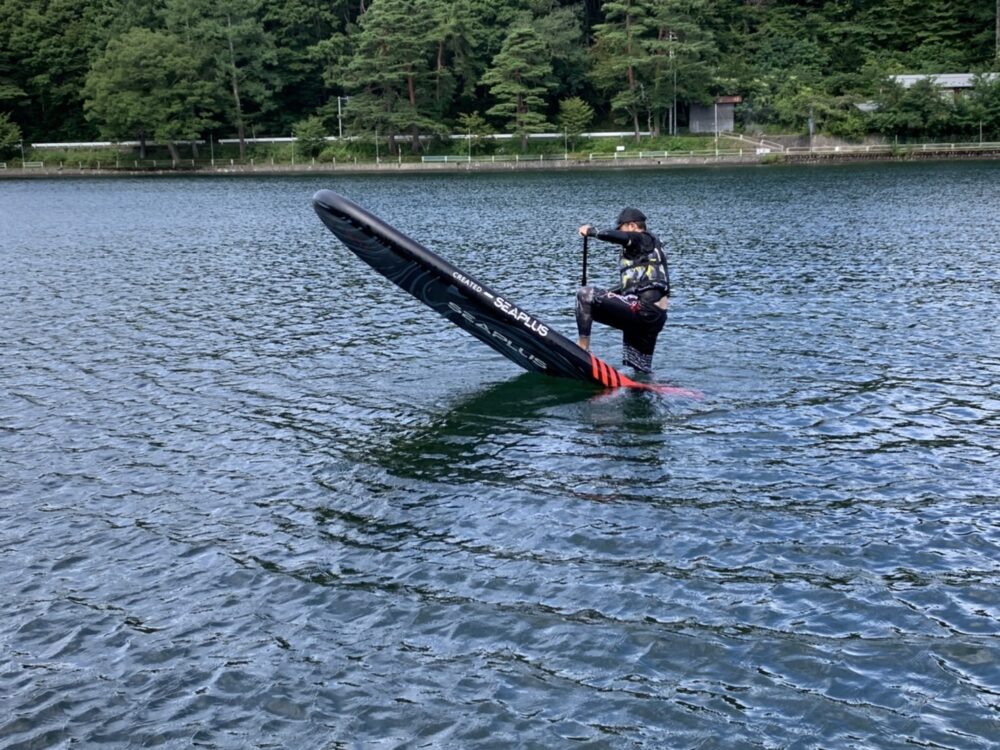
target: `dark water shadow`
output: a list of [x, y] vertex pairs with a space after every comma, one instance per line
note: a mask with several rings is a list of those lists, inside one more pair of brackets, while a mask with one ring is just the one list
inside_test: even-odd
[[[399, 477], [444, 478], [452, 472], [491, 474], [502, 468], [498, 453], [525, 435], [543, 433], [545, 420], [553, 418], [552, 413], [602, 396], [603, 392], [587, 384], [524, 372], [515, 378], [478, 389], [455, 400], [443, 409], [431, 414], [425, 422], [393, 435], [384, 445], [375, 446], [368, 459]], [[495, 461], [483, 461], [484, 456], [493, 456]]]
[[662, 432], [665, 413], [662, 403], [668, 400], [657, 394], [624, 390], [597, 390], [588, 384], [525, 372], [518, 377], [477, 390], [456, 400], [421, 423], [396, 432], [385, 443], [372, 445], [365, 460], [400, 478], [442, 481], [494, 482], [504, 484], [514, 481], [526, 471], [528, 465], [543, 468], [574, 448], [584, 434], [597, 430], [615, 429], [647, 435]]
[[482, 387], [455, 400], [454, 404], [436, 420], [445, 423], [459, 422], [468, 417], [503, 419], [530, 417], [552, 407], [581, 402], [601, 396], [604, 392], [590, 384], [563, 378], [556, 378], [525, 372], [507, 380]]

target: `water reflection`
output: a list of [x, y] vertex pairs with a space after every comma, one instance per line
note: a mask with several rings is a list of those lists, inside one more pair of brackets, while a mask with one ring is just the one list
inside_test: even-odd
[[626, 390], [602, 391], [586, 384], [529, 373], [473, 391], [413, 421], [408, 419], [401, 429], [385, 431], [385, 441], [373, 440], [365, 445], [366, 460], [394, 476], [432, 481], [489, 482], [512, 484], [524, 470], [543, 471], [544, 467], [532, 464], [552, 458], [553, 453], [565, 452], [568, 457], [597, 443], [607, 443], [606, 450], [612, 451], [627, 445], [658, 444], [677, 417], [678, 410], [689, 410], [689, 401], [653, 393]]

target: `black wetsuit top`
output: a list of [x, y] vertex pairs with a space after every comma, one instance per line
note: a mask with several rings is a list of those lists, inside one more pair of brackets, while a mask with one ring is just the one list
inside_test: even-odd
[[628, 232], [612, 229], [597, 232], [592, 228], [588, 234], [601, 240], [616, 244], [622, 247], [619, 263], [620, 286], [609, 291], [624, 295], [634, 295], [654, 301], [670, 294], [669, 272], [666, 256], [661, 242], [653, 235], [647, 232]]

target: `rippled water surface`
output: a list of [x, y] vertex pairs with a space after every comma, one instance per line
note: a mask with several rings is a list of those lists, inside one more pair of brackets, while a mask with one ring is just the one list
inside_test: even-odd
[[[1000, 738], [1000, 334], [1000, 191], [1000, 163], [487, 175], [0, 181], [0, 387], [0, 747], [105, 747], [988, 748]], [[624, 204], [640, 205], [670, 249], [675, 295], [656, 359], [657, 379], [704, 391], [701, 402], [639, 393], [600, 393], [573, 383], [527, 374], [386, 283], [341, 247], [311, 212], [310, 197], [325, 186], [347, 194], [567, 334], [573, 335], [572, 300], [580, 270], [579, 223], [607, 224]], [[610, 284], [615, 254], [593, 244], [589, 276]], [[618, 335], [596, 329], [594, 350], [617, 362]]]

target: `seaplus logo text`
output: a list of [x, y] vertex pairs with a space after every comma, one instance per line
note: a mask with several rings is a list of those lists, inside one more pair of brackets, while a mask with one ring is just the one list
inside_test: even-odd
[[548, 334], [549, 330], [546, 326], [501, 297], [493, 295], [485, 291], [483, 287], [456, 270], [452, 275], [455, 280], [479, 294], [483, 294], [493, 300], [493, 304], [516, 321], [532, 331], [544, 337]]
[[479, 329], [488, 335], [530, 362], [542, 371], [548, 369], [547, 363], [519, 346], [507, 336], [500, 331], [492, 328], [453, 302], [449, 302], [448, 306], [451, 311], [459, 315], [468, 323]]
[[502, 298], [498, 296], [494, 301], [495, 306], [529, 329], [544, 337], [549, 333], [548, 327], [544, 325]]

